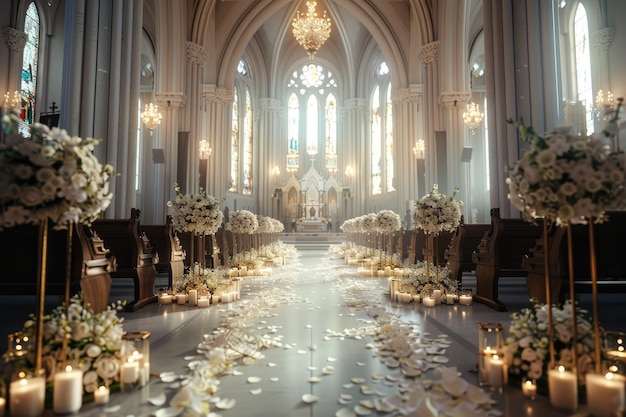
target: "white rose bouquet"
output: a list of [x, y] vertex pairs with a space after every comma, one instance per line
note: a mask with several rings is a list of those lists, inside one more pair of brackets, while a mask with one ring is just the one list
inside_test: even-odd
[[[604, 213], [608, 208], [621, 206], [624, 192], [626, 160], [623, 152], [610, 152], [605, 140], [615, 134], [612, 129], [604, 130], [602, 134], [591, 137], [571, 135], [569, 126], [558, 127], [540, 137], [531, 126], [508, 120], [517, 127], [521, 136], [531, 146], [521, 159], [517, 161], [511, 169], [507, 181], [509, 188], [509, 197], [514, 206], [520, 210], [525, 218], [532, 221], [536, 217], [544, 217], [561, 225], [574, 224], [585, 224], [592, 217], [596, 223], [604, 221]], [[609, 124], [609, 128], [616, 123], [613, 119]], [[615, 114], [619, 114], [620, 103]]]
[[438, 185], [434, 184], [430, 193], [424, 196], [415, 203], [416, 209], [414, 216], [414, 222], [417, 227], [423, 230], [427, 234], [431, 234], [437, 236], [443, 231], [453, 232], [457, 228], [460, 223], [461, 217], [461, 208], [463, 202], [454, 200], [459, 191], [457, 187], [453, 194], [449, 197], [443, 194], [438, 191]]
[[247, 210], [239, 210], [231, 213], [229, 221], [227, 225], [226, 224], [226, 229], [231, 231], [234, 233], [247, 234], [251, 234], [257, 231], [259, 224], [257, 218], [255, 214]]
[[66, 229], [71, 223], [91, 224], [110, 204], [113, 195], [109, 192], [109, 179], [113, 173], [113, 168], [110, 164], [103, 165], [99, 163], [93, 152], [98, 140], [90, 138], [85, 139], [69, 135], [65, 130], [36, 123], [30, 126], [30, 138], [26, 138], [17, 133], [16, 120], [8, 114], [3, 114], [3, 127], [5, 135], [5, 142], [0, 144], [0, 230], [22, 224], [38, 224], [44, 219], [49, 219], [56, 229]]
[[223, 213], [220, 209], [221, 201], [208, 194], [202, 189], [196, 194], [182, 194], [179, 185], [175, 183], [174, 187], [177, 195], [175, 202], [168, 202], [168, 206], [172, 208], [172, 219], [175, 230], [179, 232], [189, 232], [201, 235], [212, 235], [216, 233], [223, 221]]
[[396, 213], [391, 210], [382, 210], [377, 213], [376, 218], [376, 223], [375, 227], [379, 232], [384, 233], [392, 233], [397, 231], [401, 229], [401, 223], [400, 216]]

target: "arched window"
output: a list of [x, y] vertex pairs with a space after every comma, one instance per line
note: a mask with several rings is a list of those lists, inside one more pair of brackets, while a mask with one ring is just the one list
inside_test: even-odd
[[379, 195], [385, 192], [395, 192], [394, 181], [393, 140], [393, 119], [391, 95], [391, 81], [387, 64], [383, 61], [377, 69], [376, 74], [378, 82], [374, 85], [372, 94], [370, 107], [371, 115], [371, 128], [370, 132], [371, 156], [370, 164], [371, 176], [371, 195]]
[[[300, 69], [293, 72], [287, 84], [289, 94], [288, 115], [288, 150], [288, 170], [293, 173], [301, 164], [299, 158], [305, 155], [298, 155], [300, 147], [299, 138], [305, 138], [307, 154], [311, 156], [319, 154], [323, 155], [322, 161], [326, 161], [326, 167], [330, 173], [336, 172], [337, 154], [337, 103], [335, 94], [337, 86], [334, 76], [331, 72], [319, 64], [305, 64]], [[298, 162], [292, 157], [297, 154]], [[319, 148], [323, 142], [323, 149]]]
[[579, 3], [576, 9], [574, 20], [575, 67], [576, 73], [577, 98], [579, 102], [585, 103], [587, 108], [586, 117], [587, 135], [592, 134], [594, 130], [592, 109], [593, 101], [593, 94], [591, 72], [591, 61], [589, 45], [589, 28], [586, 10], [583, 4]]
[[21, 86], [20, 86], [22, 102], [21, 119], [27, 124], [32, 124], [35, 120], [36, 98], [40, 31], [40, 23], [39, 14], [35, 2], [31, 2], [27, 10], [24, 27], [24, 30], [27, 35], [27, 40], [24, 47], [21, 76]]
[[229, 191], [246, 195], [252, 195], [254, 182], [253, 181], [253, 153], [254, 149], [253, 144], [253, 126], [254, 122], [253, 111], [253, 100], [250, 86], [251, 80], [250, 74], [247, 66], [244, 60], [240, 60], [237, 67], [235, 81], [233, 101], [231, 119], [232, 117], [231, 158], [231, 183]]

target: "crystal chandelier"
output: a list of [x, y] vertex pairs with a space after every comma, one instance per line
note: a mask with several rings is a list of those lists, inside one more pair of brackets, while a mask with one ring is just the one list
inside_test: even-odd
[[149, 103], [145, 105], [145, 109], [141, 114], [141, 119], [142, 121], [150, 131], [150, 135], [152, 136], [155, 129], [161, 122], [162, 118], [162, 114], [158, 110], [158, 106], [153, 103]]
[[424, 139], [420, 139], [415, 142], [415, 144], [413, 148], [414, 156], [418, 159], [424, 159], [425, 155], [425, 143]]
[[610, 91], [599, 90], [595, 98], [595, 102], [596, 108], [599, 114], [604, 115], [615, 106], [615, 101], [613, 93]]
[[306, 1], [307, 11], [305, 16], [302, 16], [299, 10], [292, 22], [293, 34], [297, 41], [306, 51], [310, 59], [313, 59], [318, 50], [326, 41], [329, 38], [331, 30], [331, 19], [326, 17], [326, 11], [323, 12], [323, 18], [319, 18], [315, 10], [317, 3], [316, 1]]
[[469, 128], [471, 130], [471, 134], [474, 135], [477, 127], [479, 126], [483, 119], [484, 115], [481, 111], [478, 104], [471, 101], [467, 104], [466, 111], [462, 115], [464, 122]]

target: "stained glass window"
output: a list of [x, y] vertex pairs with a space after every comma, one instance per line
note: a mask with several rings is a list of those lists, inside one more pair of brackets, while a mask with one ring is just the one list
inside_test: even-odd
[[32, 124], [35, 120], [36, 97], [40, 32], [40, 22], [38, 10], [34, 2], [31, 2], [27, 10], [24, 29], [27, 36], [27, 40], [24, 49], [21, 76], [21, 89], [22, 102], [21, 119], [27, 124]]
[[239, 129], [238, 96], [238, 90], [236, 86], [234, 89], [234, 93], [232, 109], [232, 114], [231, 151], [231, 185], [228, 191], [234, 192], [238, 192], [239, 173], [238, 175], [239, 165]]
[[370, 133], [371, 155], [370, 163], [371, 187], [371, 191], [372, 195], [379, 195], [385, 192], [391, 192], [395, 191], [394, 182], [394, 161], [393, 156], [394, 148], [393, 125], [393, 109], [391, 97], [391, 83], [388, 66], [383, 62], [378, 67], [376, 73], [378, 81], [373, 90], [370, 109], [371, 113], [371, 129]]
[[586, 105], [587, 110], [586, 115], [587, 134], [590, 135], [594, 132], [593, 119], [593, 108], [594, 101], [592, 88], [591, 69], [591, 63], [589, 45], [589, 29], [587, 15], [585, 8], [582, 3], [579, 3], [576, 9], [574, 20], [575, 53], [576, 71], [577, 99]]
[[244, 119], [243, 152], [244, 161], [243, 162], [243, 194], [248, 195], [252, 194], [253, 176], [253, 112], [251, 95], [249, 88], [246, 88], [246, 103]]

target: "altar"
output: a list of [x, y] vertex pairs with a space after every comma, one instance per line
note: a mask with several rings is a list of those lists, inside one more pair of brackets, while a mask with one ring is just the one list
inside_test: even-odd
[[317, 219], [302, 219], [297, 222], [297, 229], [296, 229], [298, 233], [313, 233], [324, 232], [326, 231], [327, 223], [325, 219], [315, 218]]

